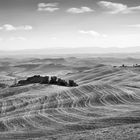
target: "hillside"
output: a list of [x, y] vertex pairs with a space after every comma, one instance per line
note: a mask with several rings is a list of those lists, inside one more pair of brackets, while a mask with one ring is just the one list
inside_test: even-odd
[[[13, 87], [1, 88], [0, 97], [0, 140], [16, 140], [14, 139], [23, 140], [84, 140], [101, 139], [106, 140], [110, 139], [121, 140], [127, 139], [128, 140], [136, 139], [140, 138], [140, 68], [130, 67], [123, 68], [118, 66], [125, 62], [130, 65], [140, 62], [140, 61], [134, 59], [130, 62], [130, 58], [121, 60], [117, 59], [90, 58], [86, 59], [76, 58], [65, 58], [67, 59], [50, 60], [46, 59], [42, 60], [28, 60], [24, 61], [18, 60], [14, 62], [4, 63], [4, 66], [8, 67], [5, 71], [1, 69], [0, 74], [8, 79], [8, 75], [13, 78], [22, 79], [31, 74], [33, 75], [37, 73], [46, 74], [56, 73], [57, 76], [62, 77], [67, 80], [72, 79], [76, 81], [79, 86], [75, 87], [65, 87], [54, 85], [49, 85], [33, 84], [17, 87]], [[113, 66], [117, 64], [117, 68]], [[3, 66], [2, 62], [0, 66]]]

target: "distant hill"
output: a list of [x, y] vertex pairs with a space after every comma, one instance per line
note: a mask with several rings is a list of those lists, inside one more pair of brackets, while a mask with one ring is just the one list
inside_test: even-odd
[[43, 58], [50, 57], [59, 57], [57, 56], [71, 57], [75, 56], [84, 57], [90, 56], [97, 57], [116, 57], [131, 57], [129, 56], [136, 57], [140, 57], [140, 48], [139, 46], [135, 47], [123, 48], [112, 47], [108, 48], [100, 47], [96, 47], [92, 46], [94, 47], [82, 47], [78, 48], [74, 47], [70, 48], [64, 47], [66, 48], [54, 48], [40, 49], [36, 49], [30, 50], [32, 49], [26, 50], [8, 51], [0, 51], [0, 57], [16, 57], [20, 56], [19, 58], [23, 57], [28, 58], [26, 57], [30, 57], [30, 58], [35, 56], [36, 57], [45, 57]]

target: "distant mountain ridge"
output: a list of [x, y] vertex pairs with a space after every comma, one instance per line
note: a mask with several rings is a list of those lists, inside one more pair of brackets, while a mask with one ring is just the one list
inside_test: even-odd
[[54, 48], [34, 49], [18, 50], [8, 51], [0, 50], [0, 57], [7, 57], [18, 56], [20, 55], [25, 56], [25, 55], [29, 57], [36, 56], [41, 56], [45, 55], [50, 56], [61, 56], [59, 55], [68, 56], [73, 56], [89, 55], [100, 56], [115, 56], [116, 58], [117, 54], [119, 56], [124, 56], [121, 54], [125, 54], [125, 56], [130, 57], [131, 55], [136, 56], [138, 56], [140, 53], [140, 46], [136, 46], [138, 47], [121, 48], [113, 47], [108, 48], [100, 47], [89, 47], [73, 48], [75, 47], [69, 48]]

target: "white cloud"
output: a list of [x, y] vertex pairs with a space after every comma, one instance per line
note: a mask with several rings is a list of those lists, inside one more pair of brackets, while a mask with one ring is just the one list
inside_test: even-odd
[[23, 37], [19, 36], [20, 37], [12, 37], [8, 40], [13, 41], [26, 41], [27, 39]]
[[38, 6], [38, 11], [44, 11], [53, 12], [60, 9], [58, 7], [57, 8], [58, 4], [59, 3], [39, 3]]
[[140, 24], [135, 24], [133, 25], [126, 25], [129, 27], [140, 28]]
[[89, 12], [93, 12], [94, 10], [88, 7], [83, 7], [79, 8], [69, 8], [67, 11], [67, 12], [75, 14], [77, 14]]
[[0, 37], [0, 41], [3, 41], [3, 38]]
[[40, 3], [39, 2], [38, 7], [54, 7], [58, 6], [58, 3]]
[[105, 34], [101, 34], [95, 31], [91, 30], [86, 31], [84, 30], [80, 30], [79, 33], [84, 34], [90, 35], [94, 37], [101, 37], [106, 38], [108, 36]]
[[125, 14], [132, 13], [138, 11], [140, 11], [140, 6], [133, 7], [129, 7], [126, 5], [121, 3], [117, 3], [106, 1], [102, 1], [98, 2], [98, 3], [101, 7], [106, 8], [110, 10], [108, 13], [112, 14], [116, 14], [120, 13]]
[[1, 25], [0, 30], [11, 31], [22, 30], [29, 31], [27, 30], [32, 30], [33, 27], [29, 25], [20, 26], [16, 27], [10, 24], [6, 24], [2, 26]]
[[33, 27], [29, 25], [24, 25], [26, 26], [20, 26], [19, 29], [24, 30], [32, 30], [33, 28]]
[[1, 27], [1, 28], [6, 30], [7, 31], [11, 31], [16, 30], [16, 26], [15, 28], [14, 26], [9, 24], [6, 24]]
[[38, 11], [44, 11], [53, 12], [57, 10], [59, 10], [59, 8], [56, 8], [48, 7], [46, 8], [39, 8]]

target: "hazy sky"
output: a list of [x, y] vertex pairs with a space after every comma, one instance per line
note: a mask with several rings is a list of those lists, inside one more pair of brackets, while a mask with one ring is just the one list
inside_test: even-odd
[[69, 47], [131, 47], [140, 46], [140, 0], [109, 0], [104, 1], [96, 0], [0, 0], [0, 50], [14, 50], [42, 48]]

